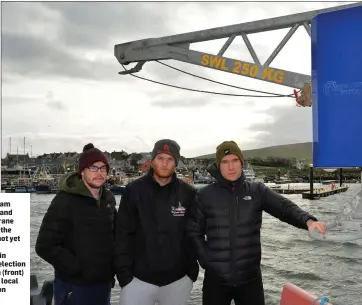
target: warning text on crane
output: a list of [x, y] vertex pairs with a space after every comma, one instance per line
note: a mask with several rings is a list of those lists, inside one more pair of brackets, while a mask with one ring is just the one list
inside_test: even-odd
[[29, 303], [30, 269], [30, 193], [1, 193], [0, 196], [0, 304], [20, 304]]
[[201, 65], [219, 70], [250, 77], [272, 82], [280, 84], [283, 84], [285, 79], [285, 73], [284, 71], [267, 67], [261, 67], [258, 65], [236, 60], [220, 57], [208, 54], [203, 54], [201, 57]]

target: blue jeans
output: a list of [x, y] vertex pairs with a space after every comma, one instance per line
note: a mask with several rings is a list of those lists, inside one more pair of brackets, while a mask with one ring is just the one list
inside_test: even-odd
[[55, 305], [110, 305], [111, 283], [107, 284], [80, 285], [71, 284], [63, 281], [56, 277], [53, 284], [54, 298]]

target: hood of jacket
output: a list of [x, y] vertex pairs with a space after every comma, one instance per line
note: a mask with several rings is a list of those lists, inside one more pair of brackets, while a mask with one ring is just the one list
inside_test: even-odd
[[[76, 172], [72, 172], [64, 175], [60, 178], [59, 186], [61, 191], [68, 193], [94, 198], [94, 197], [90, 191], [84, 183], [82, 179], [81, 180]], [[106, 193], [106, 190], [104, 186], [100, 189], [100, 197], [102, 197], [102, 195]]]

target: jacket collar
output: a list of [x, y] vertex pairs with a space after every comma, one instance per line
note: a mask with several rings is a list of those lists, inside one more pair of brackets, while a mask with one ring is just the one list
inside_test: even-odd
[[219, 184], [223, 187], [232, 189], [234, 187], [240, 187], [244, 182], [246, 177], [243, 171], [240, 178], [233, 182], [226, 180], [221, 174], [220, 170], [217, 168], [216, 163], [213, 163], [207, 170], [211, 176], [215, 178]]

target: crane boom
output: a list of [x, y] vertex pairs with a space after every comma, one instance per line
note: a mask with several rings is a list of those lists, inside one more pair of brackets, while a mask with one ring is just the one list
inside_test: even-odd
[[[311, 81], [312, 76], [276, 68], [269, 66], [299, 27], [303, 26], [310, 37], [311, 31], [310, 26], [312, 18], [318, 14], [362, 5], [362, 3], [356, 3], [339, 6], [289, 15], [233, 25], [198, 31], [156, 38], [152, 38], [139, 40], [115, 45], [114, 50], [114, 54], [120, 64], [126, 65], [131, 63], [138, 62], [134, 68], [124, 71], [118, 73], [123, 74], [128, 74], [137, 72], [141, 70], [143, 65], [148, 61], [162, 60], [171, 59], [196, 65], [240, 75], [273, 83], [293, 88], [302, 89]], [[290, 27], [289, 31], [269, 57], [262, 65], [246, 34], [250, 34], [282, 29]], [[242, 37], [252, 57], [254, 62], [249, 62], [241, 60], [224, 57], [223, 55], [238, 34]], [[203, 42], [223, 38], [228, 38], [223, 46], [218, 53], [213, 54], [191, 50], [189, 45], [192, 43]]]

